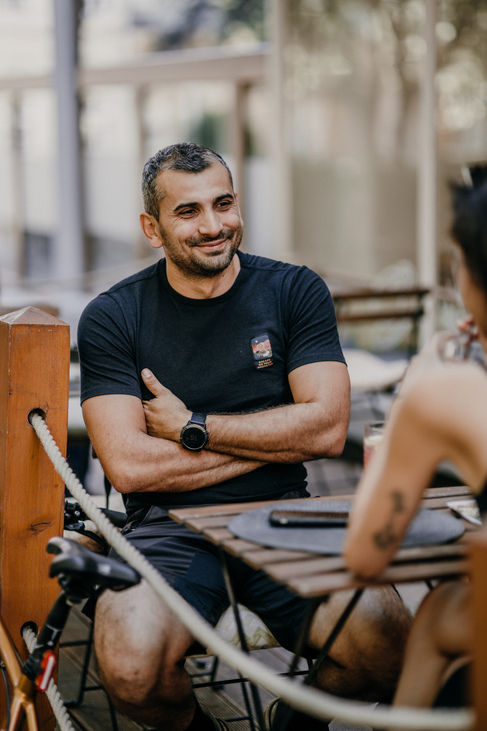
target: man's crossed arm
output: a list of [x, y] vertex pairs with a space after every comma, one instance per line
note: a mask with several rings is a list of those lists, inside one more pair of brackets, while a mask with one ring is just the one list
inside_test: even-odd
[[289, 381], [295, 403], [268, 410], [248, 414], [207, 416], [207, 427], [210, 437], [208, 445], [200, 452], [194, 453], [183, 449], [179, 442], [180, 432], [191, 416], [191, 410], [164, 386], [148, 371], [143, 372], [144, 382], [156, 398], [142, 403], [136, 397], [125, 395], [109, 395], [96, 397], [83, 402], [83, 413], [89, 434], [108, 479], [122, 494], [137, 491], [188, 491], [212, 485], [252, 471], [268, 462], [291, 463], [323, 457], [334, 457], [341, 453], [347, 433], [349, 414], [349, 380], [346, 365], [336, 362], [319, 362], [299, 367], [290, 373]]

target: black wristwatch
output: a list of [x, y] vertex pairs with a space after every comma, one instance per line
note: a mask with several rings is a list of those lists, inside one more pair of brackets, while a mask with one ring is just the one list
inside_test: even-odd
[[201, 451], [208, 442], [209, 436], [206, 427], [206, 415], [199, 413], [193, 413], [191, 418], [187, 424], [182, 428], [180, 436], [180, 442], [183, 447], [191, 451]]

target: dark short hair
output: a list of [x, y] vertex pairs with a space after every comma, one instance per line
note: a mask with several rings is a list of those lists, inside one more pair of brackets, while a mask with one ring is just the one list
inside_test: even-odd
[[487, 167], [481, 166], [473, 166], [470, 170], [471, 176], [468, 184], [459, 185], [452, 184], [452, 196], [453, 218], [451, 229], [451, 235], [453, 239], [462, 249], [468, 269], [472, 277], [487, 295]]
[[157, 188], [156, 179], [160, 172], [167, 169], [197, 174], [207, 169], [216, 162], [222, 164], [228, 172], [233, 190], [233, 181], [231, 172], [226, 162], [220, 155], [210, 148], [195, 143], [185, 142], [168, 146], [158, 152], [147, 161], [144, 167], [142, 175], [141, 188], [145, 212], [153, 216], [158, 220], [160, 203], [164, 194]]

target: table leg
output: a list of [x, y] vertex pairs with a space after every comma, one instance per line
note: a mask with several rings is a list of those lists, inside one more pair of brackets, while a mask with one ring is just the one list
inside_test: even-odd
[[358, 602], [363, 592], [363, 589], [357, 589], [343, 611], [336, 624], [314, 662], [310, 672], [303, 682], [306, 684], [311, 685], [317, 674], [321, 665], [328, 654], [333, 644], [351, 613]]
[[[318, 654], [308, 674], [303, 681], [305, 685], [311, 685], [315, 679], [322, 663], [328, 655], [331, 648], [361, 596], [364, 589], [357, 589], [340, 616], [322, 648]], [[298, 639], [293, 660], [290, 666], [289, 674], [292, 675], [296, 672], [297, 663], [302, 652], [314, 614], [319, 604], [323, 602], [323, 598], [310, 601]], [[293, 708], [282, 703], [272, 725], [272, 731], [285, 731], [294, 712]]]
[[302, 656], [303, 650], [307, 640], [312, 620], [318, 607], [323, 601], [327, 601], [328, 597], [323, 598], [313, 599], [308, 602], [308, 606], [303, 621], [295, 646], [293, 659], [289, 667], [288, 673], [292, 678], [296, 673], [299, 660]]
[[[245, 636], [241, 619], [231, 577], [229, 572], [225, 552], [220, 546], [218, 549], [222, 567], [223, 574], [228, 595], [234, 614], [240, 641], [243, 652], [249, 654], [249, 651]], [[261, 702], [258, 692], [258, 688], [254, 684], [249, 683], [253, 701], [254, 710], [257, 717], [258, 724], [261, 731], [265, 731], [265, 725]], [[242, 690], [249, 714], [249, 723], [251, 731], [255, 731], [255, 726], [252, 714], [252, 709], [247, 694], [247, 689], [243, 678]]]

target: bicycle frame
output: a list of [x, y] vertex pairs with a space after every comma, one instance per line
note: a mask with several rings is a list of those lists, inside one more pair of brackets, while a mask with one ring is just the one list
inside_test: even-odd
[[0, 731], [20, 731], [25, 717], [27, 724], [27, 731], [39, 731], [35, 705], [36, 694], [47, 690], [57, 661], [56, 650], [72, 606], [86, 599], [92, 592], [95, 584], [118, 592], [140, 582], [140, 575], [132, 568], [116, 561], [93, 553], [72, 541], [59, 537], [50, 539], [47, 548], [48, 552], [58, 554], [50, 566], [50, 577], [57, 576], [61, 591], [51, 608], [34, 646], [25, 663], [22, 663], [11, 636], [0, 615], [0, 657], [6, 670], [10, 685], [7, 691], [7, 697], [12, 696], [4, 713], [0, 711]]
[[[0, 616], [0, 655], [6, 669], [8, 677], [12, 685], [11, 694], [10, 713], [8, 707], [0, 718], [1, 724], [0, 731], [19, 731], [25, 716], [28, 731], [38, 731], [38, 727], [35, 706], [35, 700], [37, 689], [34, 682], [23, 674], [20, 660], [10, 634]], [[10, 716], [8, 728], [7, 720]]]

